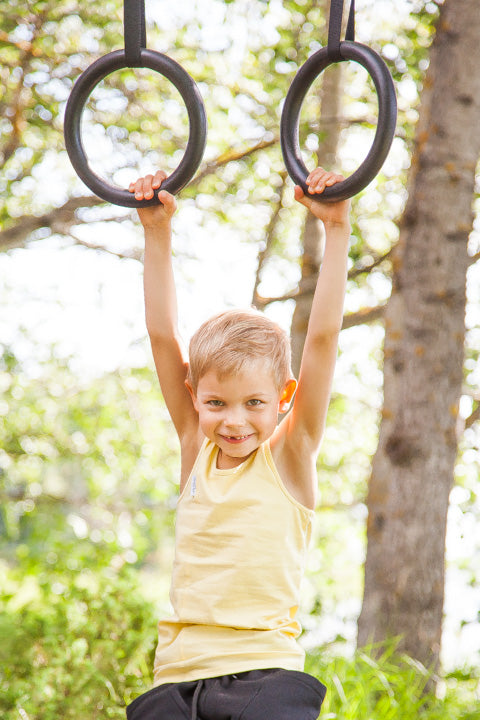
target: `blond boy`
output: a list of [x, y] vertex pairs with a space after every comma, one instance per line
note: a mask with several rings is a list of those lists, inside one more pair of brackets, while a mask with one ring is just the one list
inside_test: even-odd
[[[306, 197], [297, 185], [294, 197], [324, 223], [326, 234], [325, 253], [313, 301], [298, 381], [292, 377], [288, 337], [276, 324], [254, 311], [229, 311], [207, 321], [192, 338], [187, 363], [178, 334], [175, 285], [171, 261], [171, 220], [176, 208], [175, 198], [164, 190], [159, 192], [160, 205], [138, 210], [145, 234], [145, 267], [144, 278], [147, 327], [163, 396], [179, 437], [181, 449], [181, 476], [176, 528], [176, 549], [171, 590], [173, 616], [160, 622], [154, 673], [154, 688], [137, 698], [127, 709], [128, 720], [180, 719], [219, 720], [315, 720], [325, 695], [325, 686], [303, 671], [304, 654], [296, 640], [301, 631], [296, 615], [316, 496], [316, 460], [325, 424], [343, 312], [349, 236], [349, 202], [325, 203]], [[129, 187], [137, 199], [149, 199], [167, 176], [161, 171], [138, 180]], [[307, 179], [310, 194], [320, 193], [343, 178], [318, 167]]]

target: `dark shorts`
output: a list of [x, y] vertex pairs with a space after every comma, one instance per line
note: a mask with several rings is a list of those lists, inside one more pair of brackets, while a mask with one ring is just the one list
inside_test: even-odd
[[171, 683], [160, 685], [136, 698], [127, 708], [127, 720], [316, 720], [326, 693], [326, 687], [312, 676], [303, 672], [280, 669], [269, 669], [252, 671], [189, 682]]

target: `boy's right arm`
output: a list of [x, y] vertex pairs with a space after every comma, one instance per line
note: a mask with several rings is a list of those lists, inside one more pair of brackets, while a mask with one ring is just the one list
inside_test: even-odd
[[[146, 323], [151, 343], [154, 360], [163, 396], [168, 410], [181, 442], [187, 439], [191, 439], [198, 434], [198, 417], [185, 384], [188, 365], [183, 352], [177, 325], [177, 307], [175, 285], [171, 257], [171, 220], [176, 208], [175, 198], [166, 191], [160, 191], [160, 204], [145, 208], [138, 208], [138, 213], [145, 231], [144, 283]], [[131, 184], [129, 190], [134, 193], [137, 200], [150, 199], [153, 195], [153, 190], [159, 188], [166, 174], [160, 170], [155, 176], [148, 175]]]

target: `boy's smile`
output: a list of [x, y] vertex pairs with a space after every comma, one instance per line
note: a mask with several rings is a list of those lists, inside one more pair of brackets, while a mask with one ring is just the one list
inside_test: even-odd
[[199, 416], [200, 428], [207, 438], [216, 443], [219, 448], [218, 467], [225, 469], [238, 466], [264, 442], [270, 438], [276, 427], [279, 413], [286, 411], [295, 387], [294, 380], [286, 384], [291, 390], [290, 394], [286, 388], [279, 389], [274, 380], [269, 362], [264, 359], [253, 359], [234, 375], [220, 378], [214, 370], [210, 370], [199, 380], [196, 394], [192, 394], [194, 404]]

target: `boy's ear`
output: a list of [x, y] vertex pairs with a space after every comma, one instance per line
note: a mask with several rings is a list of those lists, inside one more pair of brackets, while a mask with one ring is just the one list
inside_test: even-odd
[[188, 380], [187, 378], [185, 381], [185, 385], [187, 389], [190, 394], [195, 410], [197, 410], [198, 412], [197, 405], [197, 399], [195, 391], [194, 391], [192, 386]]
[[297, 384], [296, 380], [292, 377], [285, 385], [279, 401], [279, 412], [284, 414], [288, 410], [293, 397], [296, 390]]

